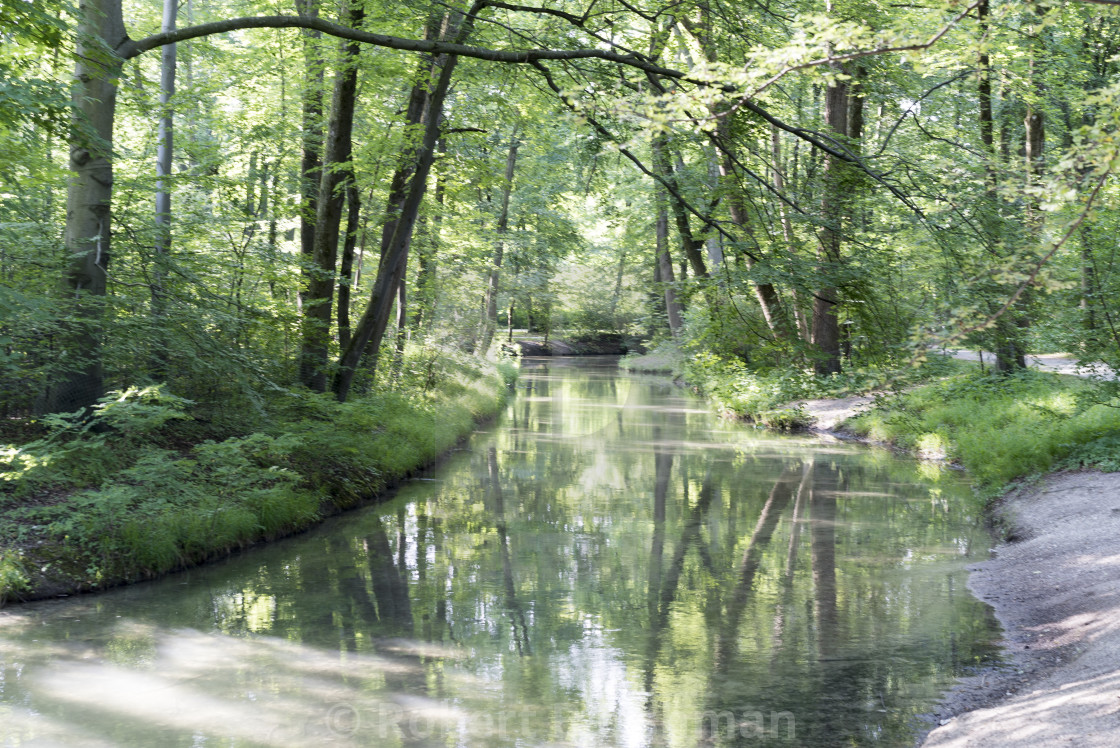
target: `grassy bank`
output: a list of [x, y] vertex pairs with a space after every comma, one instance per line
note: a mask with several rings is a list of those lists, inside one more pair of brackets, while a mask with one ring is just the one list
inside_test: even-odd
[[412, 362], [396, 384], [341, 404], [329, 396], [284, 390], [262, 395], [254, 421], [244, 433], [216, 438], [192, 413], [192, 403], [154, 387], [117, 392], [104, 399], [91, 420], [54, 416], [43, 419], [38, 439], [0, 446], [0, 601], [97, 589], [152, 577], [221, 556], [254, 543], [297, 532], [330, 514], [370, 499], [395, 481], [428, 464], [501, 408], [516, 370], [510, 366], [428, 353], [426, 359]]
[[621, 365], [631, 370], [669, 373], [680, 378], [710, 398], [722, 412], [772, 428], [796, 428], [809, 424], [809, 415], [787, 404], [800, 400], [878, 393], [875, 408], [845, 423], [844, 428], [869, 441], [887, 444], [926, 458], [950, 460], [964, 467], [986, 499], [999, 495], [1011, 481], [1057, 469], [1092, 467], [1108, 471], [1120, 471], [1120, 410], [1115, 399], [1115, 388], [1079, 378], [1030, 370], [1006, 377], [980, 371], [975, 364], [934, 356], [923, 367], [900, 366], [892, 370], [856, 370], [822, 379], [800, 369], [753, 371], [741, 363], [707, 355], [687, 357], [672, 347], [662, 347], [645, 356], [626, 357]]
[[1056, 469], [1092, 466], [1109, 471], [1120, 470], [1120, 408], [1098, 384], [1079, 378], [1029, 370], [1001, 377], [972, 370], [908, 391], [881, 398], [874, 409], [849, 421], [845, 427], [872, 441], [888, 443], [926, 457], [950, 459], [964, 467], [985, 495], [997, 495], [1009, 481]]
[[770, 428], [788, 430], [806, 428], [812, 424], [812, 419], [802, 408], [789, 405], [798, 400], [845, 397], [886, 390], [897, 390], [959, 371], [968, 364], [944, 357], [933, 357], [919, 368], [903, 362], [893, 367], [857, 368], [827, 377], [815, 376], [810, 368], [794, 366], [777, 367], [766, 370], [753, 369], [741, 361], [702, 352], [687, 355], [674, 346], [664, 345], [645, 355], [624, 357], [619, 366], [629, 370], [671, 374], [710, 399], [722, 414]]

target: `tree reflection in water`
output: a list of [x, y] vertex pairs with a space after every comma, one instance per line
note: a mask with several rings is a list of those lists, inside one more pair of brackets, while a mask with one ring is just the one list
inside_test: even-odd
[[504, 424], [478, 435], [442, 467], [404, 486], [394, 500], [334, 519], [316, 531], [157, 584], [0, 616], [0, 719], [5, 740], [182, 746], [203, 744], [434, 746], [596, 745], [629, 746], [904, 744], [909, 741], [915, 720], [954, 674], [990, 655], [994, 628], [985, 608], [960, 591], [971, 548], [987, 548], [965, 488], [950, 476], [930, 482], [915, 464], [861, 448], [760, 434], [713, 418], [704, 405], [657, 377], [621, 377], [608, 364], [528, 361]]

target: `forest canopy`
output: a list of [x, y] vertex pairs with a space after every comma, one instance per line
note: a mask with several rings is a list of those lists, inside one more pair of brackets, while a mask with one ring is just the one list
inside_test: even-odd
[[0, 401], [7, 417], [88, 407], [110, 390], [162, 382], [180, 396], [206, 403], [250, 402], [261, 390], [304, 387], [343, 399], [397, 377], [408, 345], [486, 354], [519, 329], [523, 335], [609, 336], [640, 346], [666, 341], [758, 369], [811, 368], [818, 376], [908, 360], [927, 347], [951, 345], [995, 350], [1001, 371], [1022, 367], [1028, 348], [1065, 349], [1091, 361], [1120, 362], [1113, 304], [1120, 282], [1115, 269], [1119, 9], [1107, 2], [936, 1], [918, 5], [859, 0], [753, 2], [553, 0], [542, 4], [291, 0], [85, 0], [75, 3], [0, 0]]

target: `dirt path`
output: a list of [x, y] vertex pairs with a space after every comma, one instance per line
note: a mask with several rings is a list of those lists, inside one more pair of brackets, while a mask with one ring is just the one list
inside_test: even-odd
[[833, 431], [846, 420], [868, 409], [875, 399], [871, 396], [853, 396], [848, 398], [799, 400], [789, 403], [787, 407], [794, 407], [801, 405], [813, 421], [811, 428], [816, 431]]
[[922, 748], [1041, 748], [1046, 746], [1111, 747], [1120, 745], [1120, 473], [1079, 472], [1053, 476], [1007, 497], [998, 514], [1012, 529], [1013, 542], [999, 546], [995, 557], [974, 567], [969, 583], [975, 594], [993, 606], [1006, 632], [1007, 667], [965, 680], [944, 701], [938, 720], [945, 723], [929, 734]]
[[[1042, 370], [1077, 376], [1098, 378], [1112, 380], [1116, 378], [1116, 373], [1104, 364], [1097, 363], [1086, 366], [1079, 366], [1077, 360], [1063, 353], [1030, 355], [1026, 357], [1028, 366]], [[994, 361], [994, 354], [987, 352], [983, 352], [959, 350], [946, 350], [945, 354], [960, 360], [971, 361], [981, 361], [986, 365], [991, 365]]]

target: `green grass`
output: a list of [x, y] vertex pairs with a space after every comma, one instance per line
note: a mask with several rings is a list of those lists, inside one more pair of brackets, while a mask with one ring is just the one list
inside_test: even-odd
[[873, 441], [886, 442], [930, 457], [945, 457], [962, 465], [982, 490], [991, 494], [1012, 480], [1062, 467], [1096, 466], [1115, 469], [1120, 452], [1120, 409], [1102, 401], [1095, 384], [1072, 377], [1029, 371], [1005, 377], [973, 373], [959, 374], [941, 381], [881, 399], [876, 408], [849, 421], [847, 427]]
[[670, 342], [660, 346], [645, 354], [630, 353], [620, 359], [619, 367], [624, 370], [635, 372], [665, 373], [679, 376], [683, 372], [685, 357], [678, 347]]
[[183, 436], [197, 430], [190, 417], [191, 403], [154, 388], [117, 393], [103, 401], [92, 421], [50, 417], [46, 437], [21, 445], [5, 445], [0, 458], [0, 599], [22, 597], [39, 585], [74, 589], [93, 589], [155, 576], [229, 553], [246, 545], [302, 530], [327, 515], [369, 500], [393, 482], [426, 465], [467, 435], [479, 420], [495, 415], [503, 404], [516, 369], [428, 348], [410, 356], [397, 383], [341, 404], [329, 396], [290, 390], [270, 395], [254, 431], [231, 437], [186, 443]]

